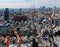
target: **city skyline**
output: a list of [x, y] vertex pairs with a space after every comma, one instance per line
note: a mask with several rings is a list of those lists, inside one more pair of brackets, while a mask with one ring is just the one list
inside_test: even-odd
[[35, 4], [35, 8], [39, 8], [41, 6], [51, 7], [55, 6], [60, 7], [60, 0], [0, 0], [0, 8], [30, 8], [34, 7]]

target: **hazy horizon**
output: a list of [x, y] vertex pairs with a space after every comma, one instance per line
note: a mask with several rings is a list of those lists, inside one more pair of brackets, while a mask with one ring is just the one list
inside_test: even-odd
[[0, 0], [0, 8], [30, 8], [34, 7], [35, 4], [35, 8], [39, 8], [41, 6], [51, 7], [55, 6], [60, 7], [60, 0]]

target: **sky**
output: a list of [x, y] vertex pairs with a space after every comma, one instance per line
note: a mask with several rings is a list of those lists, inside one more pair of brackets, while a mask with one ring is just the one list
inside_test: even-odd
[[60, 7], [60, 0], [0, 0], [0, 8], [30, 8], [34, 7], [34, 4], [36, 8], [39, 8], [41, 6], [51, 7], [56, 6]]

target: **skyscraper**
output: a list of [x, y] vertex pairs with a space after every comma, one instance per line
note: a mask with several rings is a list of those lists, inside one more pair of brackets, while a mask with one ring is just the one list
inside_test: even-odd
[[4, 15], [4, 20], [6, 20], [6, 22], [9, 18], [9, 9], [7, 8], [5, 8]]
[[20, 15], [22, 15], [22, 9], [20, 7], [19, 10]]

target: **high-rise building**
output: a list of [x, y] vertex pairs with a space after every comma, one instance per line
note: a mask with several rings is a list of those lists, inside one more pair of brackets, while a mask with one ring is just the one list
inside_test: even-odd
[[7, 8], [5, 8], [4, 15], [4, 20], [6, 20], [6, 22], [9, 18], [9, 9]]
[[22, 9], [20, 7], [19, 12], [21, 16], [22, 14]]

